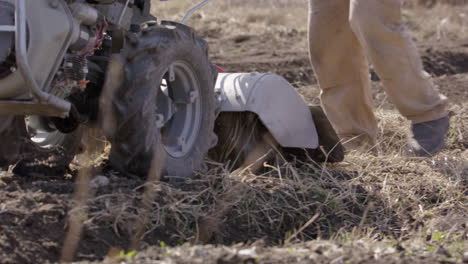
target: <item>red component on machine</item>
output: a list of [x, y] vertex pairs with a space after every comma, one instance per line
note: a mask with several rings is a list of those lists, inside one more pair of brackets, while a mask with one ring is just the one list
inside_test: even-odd
[[225, 73], [225, 70], [223, 69], [219, 66], [215, 64], [214, 65], [216, 68], [219, 74], [220, 73]]

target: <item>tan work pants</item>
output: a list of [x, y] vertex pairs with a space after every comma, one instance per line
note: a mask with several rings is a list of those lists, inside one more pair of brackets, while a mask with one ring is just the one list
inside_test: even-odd
[[310, 57], [322, 91], [321, 96], [322, 106], [341, 139], [349, 142], [345, 145], [348, 149], [352, 149], [367, 145], [369, 147], [375, 144], [377, 129], [377, 123], [372, 110], [372, 102], [368, 64], [366, 57], [371, 62], [382, 81], [389, 98], [403, 116], [415, 123], [436, 120], [447, 115], [446, 105], [448, 100], [435, 90], [430, 80], [430, 76], [424, 71], [418, 52], [411, 38], [404, 28], [401, 22], [401, 0], [310, 0], [309, 31]]

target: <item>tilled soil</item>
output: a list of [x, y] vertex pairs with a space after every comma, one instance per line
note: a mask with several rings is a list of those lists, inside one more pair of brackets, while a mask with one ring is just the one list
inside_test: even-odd
[[[280, 32], [276, 34], [269, 33], [256, 37], [248, 35], [217, 39], [210, 41], [211, 46], [212, 60], [228, 72], [270, 72], [278, 74], [282, 76], [297, 87], [309, 84], [314, 84], [317, 82], [310, 64], [306, 47], [306, 41], [307, 37], [304, 32], [298, 32], [294, 30], [290, 30], [286, 32]], [[464, 73], [468, 73], [468, 41], [448, 42], [420, 43], [418, 44], [425, 70], [434, 77]], [[372, 80], [378, 80], [378, 77], [372, 71]]]
[[[325, 203], [330, 208], [336, 207], [319, 196], [320, 190], [300, 198], [308, 203], [305, 209], [291, 207], [289, 212], [276, 212], [277, 219], [269, 219], [265, 216], [264, 221], [272, 221], [268, 233], [257, 232], [251, 216], [239, 217], [228, 213], [223, 220], [222, 231], [214, 230], [207, 242], [213, 244], [202, 247], [183, 247], [165, 250], [166, 245], [174, 246], [187, 242], [195, 242], [200, 232], [200, 215], [184, 215], [185, 209], [177, 206], [181, 204], [194, 207], [206, 204], [215, 204], [219, 197], [199, 194], [208, 188], [223, 189], [222, 182], [204, 182], [198, 185], [196, 181], [180, 186], [165, 187], [160, 190], [158, 204], [178, 217], [177, 222], [159, 215], [155, 220], [154, 227], [145, 237], [144, 245], [159, 247], [140, 254], [134, 260], [144, 263], [166, 260], [170, 263], [256, 263], [285, 263], [317, 261], [324, 263], [337, 259], [341, 255], [352, 252], [353, 248], [345, 247], [338, 250], [332, 245], [315, 242], [294, 247], [270, 250], [267, 246], [281, 244], [284, 238], [293, 235], [284, 231], [288, 227], [276, 225], [280, 220], [292, 230], [299, 225], [293, 219], [308, 219], [313, 216], [305, 214], [318, 208], [329, 213], [328, 230], [319, 227], [309, 229], [302, 238], [306, 240], [318, 237], [331, 237], [343, 225], [358, 225], [363, 214], [367, 214], [365, 208], [356, 206], [347, 216], [337, 215], [322, 208]], [[0, 172], [0, 263], [37, 263], [58, 261], [67, 227], [67, 216], [73, 207], [72, 200], [74, 189], [74, 172], [70, 175], [47, 175], [43, 177], [29, 178], [5, 172]], [[309, 101], [316, 100], [317, 91], [316, 82], [304, 48], [291, 49], [288, 43], [305, 41], [305, 34], [293, 30], [279, 35], [237, 36], [226, 39], [215, 37], [207, 37], [212, 47], [213, 60], [229, 72], [244, 71], [273, 72], [282, 75], [302, 91]], [[110, 184], [93, 189], [94, 198], [90, 201], [88, 209], [90, 218], [86, 223], [75, 259], [85, 261], [102, 260], [112, 247], [124, 249], [128, 248], [135, 221], [139, 218], [140, 196], [144, 180], [118, 177], [109, 172], [104, 175], [110, 180]], [[419, 45], [426, 70], [434, 76], [437, 87], [450, 98], [459, 121], [466, 123], [468, 94], [468, 42], [455, 43], [430, 43]], [[417, 263], [440, 261], [449, 254], [440, 249], [432, 255], [419, 257], [413, 256], [400, 245], [398, 255], [387, 256], [376, 249], [361, 254], [358, 260], [362, 263], [397, 263], [405, 260]], [[255, 199], [274, 199], [276, 190], [283, 188], [266, 180], [252, 182], [252, 188], [262, 194]], [[467, 138], [454, 139], [451, 151], [466, 156]], [[403, 225], [397, 219], [390, 219], [388, 225], [380, 227], [385, 234], [393, 234], [390, 227]], [[264, 244], [251, 244], [217, 248], [216, 244], [227, 245], [244, 242], [259, 240]], [[375, 97], [380, 104], [384, 103], [381, 87], [376, 82]], [[342, 176], [348, 180], [354, 175], [352, 171], [345, 171]], [[165, 195], [163, 191], [180, 190], [181, 196], [177, 194]], [[365, 200], [369, 195], [363, 190], [355, 191]], [[287, 205], [290, 201], [286, 200], [277, 203]], [[257, 214], [269, 208], [258, 208]], [[188, 235], [182, 231], [192, 230], [192, 234]], [[203, 32], [208, 36], [217, 32]], [[199, 212], [206, 212], [208, 208], [201, 208]], [[333, 189], [335, 185], [329, 183], [328, 188]], [[466, 176], [467, 171], [461, 171], [462, 175]], [[361, 249], [368, 245], [362, 242]], [[459, 125], [458, 129], [468, 129]], [[341, 222], [343, 218], [350, 223]], [[379, 253], [384, 257], [376, 258]], [[327, 188], [327, 184], [320, 187]]]

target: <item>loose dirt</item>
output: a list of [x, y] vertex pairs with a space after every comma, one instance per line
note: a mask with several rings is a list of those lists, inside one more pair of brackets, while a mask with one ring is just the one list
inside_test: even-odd
[[[467, 156], [468, 138], [468, 42], [418, 43], [426, 70], [432, 75], [437, 86], [452, 102], [453, 116], [447, 151], [432, 159], [425, 160], [411, 159], [398, 156], [405, 134], [401, 127], [405, 124], [387, 100], [379, 82], [374, 83], [374, 97], [382, 128], [383, 156], [377, 157], [366, 154], [351, 154], [345, 163], [328, 167], [310, 164], [285, 164], [262, 175], [247, 175], [241, 180], [231, 177], [220, 168], [180, 185], [154, 184], [157, 196], [143, 245], [147, 250], [139, 253], [133, 260], [142, 263], [243, 263], [328, 263], [332, 260], [336, 263], [461, 263], [467, 247], [466, 227], [466, 196], [468, 172]], [[4, 171], [0, 173], [0, 263], [38, 263], [58, 261], [67, 225], [67, 217], [71, 210], [81, 210], [72, 204], [75, 170], [66, 175], [46, 175], [29, 178]], [[206, 37], [211, 46], [212, 60], [229, 72], [273, 72], [283, 76], [297, 87], [309, 102], [317, 102], [318, 90], [305, 47], [306, 33], [283, 29], [258, 35], [239, 35], [223, 37], [221, 31], [200, 29], [200, 34]], [[111, 184], [93, 188], [93, 196], [88, 205], [89, 218], [86, 222], [76, 257], [79, 261], [98, 261], [104, 259], [112, 247], [127, 250], [141, 212], [140, 206], [144, 180], [123, 177], [114, 173], [104, 165], [95, 170], [109, 179]], [[226, 212], [220, 215], [213, 211], [221, 206]], [[301, 227], [305, 228], [295, 237], [290, 237]], [[316, 214], [318, 219], [305, 226]], [[239, 192], [234, 195], [228, 191], [233, 188]], [[292, 244], [283, 244], [289, 237]]]

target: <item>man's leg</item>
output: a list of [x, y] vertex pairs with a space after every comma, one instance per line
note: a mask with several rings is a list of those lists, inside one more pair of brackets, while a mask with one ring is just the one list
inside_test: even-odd
[[309, 29], [309, 36], [310, 56], [312, 64], [322, 90], [321, 97], [323, 108], [337, 133], [344, 142], [345, 147], [349, 150], [364, 146], [370, 147], [374, 145], [377, 131], [377, 123], [373, 114], [368, 65], [361, 46], [349, 25], [349, 0], [310, 0]]
[[383, 83], [390, 100], [394, 103], [403, 116], [412, 121], [414, 138], [421, 147], [432, 154], [441, 148], [448, 127], [447, 98], [436, 91], [431, 82], [429, 75], [425, 72], [417, 49], [401, 21], [401, 14], [402, 0], [351, 0], [350, 21], [351, 26], [374, 66]]

